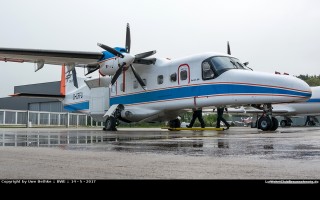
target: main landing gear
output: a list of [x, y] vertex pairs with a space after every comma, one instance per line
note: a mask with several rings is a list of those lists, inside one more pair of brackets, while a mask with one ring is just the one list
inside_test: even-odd
[[105, 123], [105, 127], [102, 129], [105, 131], [117, 131], [116, 125], [117, 127], [119, 124], [119, 120], [121, 117], [121, 111], [125, 108], [121, 105], [114, 105], [110, 107], [110, 113], [108, 109], [108, 114]]
[[116, 127], [119, 123], [117, 119], [113, 116], [110, 116], [106, 119], [105, 124], [105, 128], [104, 126], [103, 130], [108, 131], [117, 131], [117, 128]]
[[[277, 119], [274, 117], [272, 117], [272, 108], [271, 104], [264, 104], [262, 110], [263, 108], [263, 115], [256, 121], [258, 129], [260, 129], [264, 131], [274, 131], [278, 128], [279, 124]], [[261, 109], [260, 107], [259, 105], [259, 109]]]
[[170, 128], [180, 128], [181, 127], [181, 123], [180, 119], [176, 118], [177, 119], [171, 120], [169, 121], [168, 124]]

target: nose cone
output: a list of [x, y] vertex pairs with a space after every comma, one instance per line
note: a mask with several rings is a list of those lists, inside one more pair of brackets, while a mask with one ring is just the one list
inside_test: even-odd
[[300, 79], [289, 75], [280, 75], [268, 73], [252, 71], [244, 70], [230, 70], [226, 73], [230, 72], [230, 75], [234, 81], [241, 83], [247, 84], [251, 86], [255, 85], [254, 89], [252, 86], [251, 90], [255, 93], [260, 93], [266, 96], [273, 96], [273, 103], [285, 103], [306, 101], [311, 98], [312, 92], [310, 87], [307, 83]]
[[[292, 89], [293, 91], [300, 92], [300, 94], [303, 98], [302, 97], [302, 101], [305, 101], [310, 99], [312, 95], [312, 91], [310, 86], [304, 81], [296, 77], [287, 75], [278, 75], [279, 76], [278, 78], [279, 84], [285, 85], [284, 86], [284, 87], [288, 85], [288, 87]], [[278, 76], [277, 75], [273, 75], [276, 76]]]

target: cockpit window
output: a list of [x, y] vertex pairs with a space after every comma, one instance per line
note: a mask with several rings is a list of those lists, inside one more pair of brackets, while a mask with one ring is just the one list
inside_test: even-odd
[[238, 59], [230, 57], [222, 56], [216, 56], [211, 58], [212, 65], [213, 63], [214, 68], [219, 75], [224, 72], [231, 69], [245, 69], [243, 65]]
[[214, 72], [208, 61], [204, 61], [202, 64], [202, 76], [204, 80], [212, 79], [214, 76]]
[[202, 76], [203, 80], [206, 80], [215, 78], [224, 72], [231, 69], [245, 69], [245, 66], [236, 58], [225, 56], [216, 56], [209, 58], [202, 62]]

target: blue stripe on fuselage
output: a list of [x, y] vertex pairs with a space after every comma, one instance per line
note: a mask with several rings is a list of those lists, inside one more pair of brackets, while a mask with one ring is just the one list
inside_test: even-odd
[[132, 104], [157, 101], [184, 98], [199, 96], [223, 95], [234, 94], [273, 94], [295, 96], [306, 97], [310, 97], [312, 93], [307, 93], [281, 88], [275, 88], [259, 86], [250, 85], [230, 84], [212, 84], [208, 85], [204, 85], [188, 86], [183, 87], [166, 89], [154, 91], [146, 92], [135, 94], [131, 94], [120, 96], [110, 97], [110, 105], [117, 104]]
[[307, 102], [320, 102], [320, 99], [308, 99], [310, 100], [306, 101]]
[[66, 105], [64, 107], [65, 110], [72, 111], [76, 111], [89, 109], [89, 102], [87, 101], [85, 102], [78, 103]]

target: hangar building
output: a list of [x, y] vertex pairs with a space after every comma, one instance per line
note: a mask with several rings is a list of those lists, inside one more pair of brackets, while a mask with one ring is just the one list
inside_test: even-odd
[[[63, 108], [63, 104], [58, 99], [50, 98], [45, 98], [25, 97], [7, 97], [3, 98], [0, 98], [0, 109], [23, 110], [37, 111], [58, 112], [68, 112]], [[60, 95], [60, 80], [55, 82], [51, 82], [35, 84], [16, 86], [14, 88], [14, 94], [21, 93], [27, 93], [43, 95]]]

